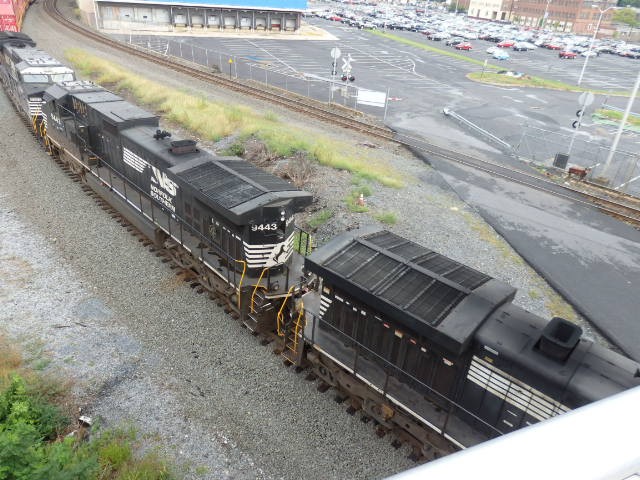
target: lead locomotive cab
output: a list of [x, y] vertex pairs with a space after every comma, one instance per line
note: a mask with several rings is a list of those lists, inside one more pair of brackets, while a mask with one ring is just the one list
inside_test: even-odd
[[0, 69], [4, 83], [9, 86], [8, 90], [15, 102], [34, 123], [41, 115], [43, 96], [46, 88], [53, 83], [58, 82], [75, 80], [74, 71], [43, 51], [36, 48], [34, 43], [27, 35], [13, 34], [0, 36], [0, 46], [2, 50], [2, 58]]

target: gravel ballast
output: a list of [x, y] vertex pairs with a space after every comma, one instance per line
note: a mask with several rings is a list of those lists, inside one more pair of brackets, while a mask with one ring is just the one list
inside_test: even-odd
[[[405, 449], [394, 450], [390, 438], [378, 439], [372, 427], [345, 413], [342, 406], [282, 365], [281, 360], [204, 296], [199, 296], [80, 190], [41, 149], [15, 113], [5, 96], [0, 94], [0, 169], [0, 299], [3, 303], [0, 324], [46, 370], [74, 379], [74, 391], [85, 413], [98, 418], [107, 426], [131, 422], [183, 468], [187, 478], [310, 478], [334, 479], [380, 478], [413, 466]], [[408, 187], [400, 190], [376, 186], [367, 204], [374, 211], [391, 211], [398, 219], [389, 229], [520, 288], [516, 304], [547, 317], [557, 296], [481, 219], [454, 195], [436, 172], [412, 156], [384, 145], [369, 152], [405, 173]], [[36, 5], [28, 17], [25, 31], [55, 56], [63, 58], [63, 49], [78, 45], [141, 73], [221, 99], [238, 102], [237, 96], [216, 90], [197, 81], [163, 71], [138, 60], [101, 51], [72, 35], [63, 35], [50, 28]], [[316, 232], [320, 243], [345, 229], [377, 222], [368, 214], [354, 214], [345, 209], [343, 199], [353, 187], [350, 174], [317, 166], [308, 188], [318, 199], [315, 209], [330, 208], [335, 215]], [[336, 131], [327, 133], [341, 140], [354, 139], [353, 133]]]

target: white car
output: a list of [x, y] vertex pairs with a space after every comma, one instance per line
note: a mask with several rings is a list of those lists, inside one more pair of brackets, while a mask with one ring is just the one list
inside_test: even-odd
[[487, 48], [486, 53], [491, 55], [500, 50], [499, 48], [495, 46], [490, 46], [492, 47]]
[[595, 57], [599, 55], [600, 54], [596, 51], [594, 50], [588, 51], [590, 50], [586, 50], [580, 53], [580, 55], [584, 57]]

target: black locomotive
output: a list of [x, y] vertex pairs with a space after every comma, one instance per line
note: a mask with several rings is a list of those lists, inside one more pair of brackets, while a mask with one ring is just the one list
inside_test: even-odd
[[[239, 158], [215, 156], [199, 149], [193, 140], [174, 140], [168, 132], [160, 129], [157, 117], [91, 82], [73, 81], [54, 84], [45, 91], [42, 117], [47, 122], [47, 144], [82, 174], [89, 173], [109, 188], [109, 194], [120, 198], [138, 213], [137, 226], [164, 247], [170, 249], [183, 267], [192, 269], [198, 278], [212, 293], [227, 296], [229, 286], [235, 291], [232, 306], [243, 319], [249, 313], [256, 315], [255, 290], [261, 289], [260, 299], [286, 297], [300, 276], [289, 268], [294, 246], [294, 228], [293, 215], [311, 201], [311, 195]], [[257, 320], [247, 325], [258, 330]], [[250, 298], [251, 302], [242, 302], [241, 297]]]
[[36, 48], [35, 42], [25, 34], [17, 32], [0, 32], [0, 77], [5, 86], [6, 90], [14, 102], [31, 121], [35, 122], [40, 115], [42, 99], [45, 90], [54, 82], [75, 80], [74, 71], [58, 61], [45, 52]]
[[364, 392], [362, 407], [384, 427], [390, 429], [404, 428], [419, 436], [416, 420], [428, 425], [460, 446], [468, 446], [498, 435], [512, 431], [598, 400], [640, 384], [639, 365], [583, 337], [579, 326], [557, 317], [549, 322], [512, 304], [515, 289], [473, 269], [387, 231], [365, 230], [341, 235], [306, 258], [305, 267], [318, 277], [321, 286], [303, 297], [307, 316], [305, 339], [318, 353], [308, 354], [318, 375], [328, 383], [344, 391], [354, 390], [354, 381], [371, 388], [358, 390]]
[[416, 458], [436, 456], [529, 425], [640, 384], [639, 365], [582, 337], [580, 328], [558, 317], [548, 321], [512, 305], [515, 289], [484, 274], [391, 233], [371, 229], [340, 235], [305, 258], [294, 251], [295, 228], [292, 215], [310, 202], [312, 196], [238, 158], [216, 156], [201, 150], [193, 140], [177, 140], [159, 127], [158, 117], [87, 81], [61, 81], [48, 76], [41, 111], [33, 112], [24, 101], [27, 84], [24, 71], [13, 67], [16, 50], [35, 47], [25, 35], [0, 34], [0, 75], [7, 91], [31, 123], [48, 150], [183, 269], [185, 273], [255, 333], [278, 339], [277, 348], [290, 364], [310, 366], [326, 387], [333, 386], [350, 403], [349, 411], [361, 410], [376, 421], [379, 435], [390, 431], [413, 446]]

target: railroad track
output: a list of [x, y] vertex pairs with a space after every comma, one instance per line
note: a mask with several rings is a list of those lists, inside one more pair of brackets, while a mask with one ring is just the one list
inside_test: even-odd
[[347, 129], [354, 130], [366, 135], [403, 146], [427, 156], [433, 156], [453, 162], [562, 198], [590, 207], [594, 207], [640, 229], [640, 201], [617, 192], [600, 190], [595, 192], [591, 192], [558, 183], [548, 178], [483, 160], [451, 149], [433, 144], [424, 139], [396, 133], [386, 127], [367, 122], [348, 114], [343, 109], [334, 109], [314, 100], [285, 93], [273, 88], [266, 89], [263, 85], [256, 86], [251, 83], [232, 79], [201, 67], [117, 41], [66, 18], [59, 9], [56, 0], [44, 0], [44, 8], [51, 18], [63, 26], [95, 41], [115, 49], [147, 60], [170, 69], [217, 86], [259, 99]]

